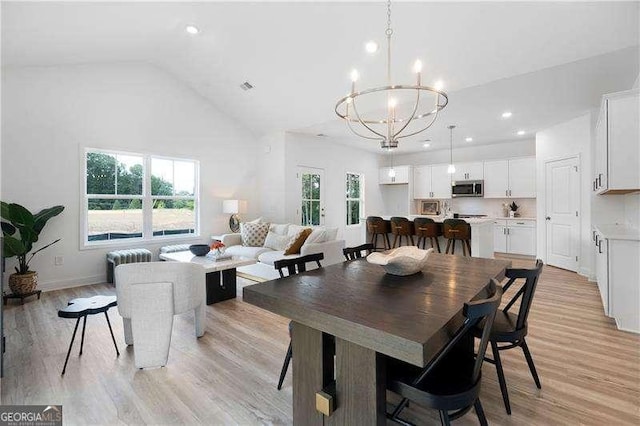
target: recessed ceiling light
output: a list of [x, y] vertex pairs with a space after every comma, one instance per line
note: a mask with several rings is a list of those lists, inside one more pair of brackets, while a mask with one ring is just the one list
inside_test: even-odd
[[508, 111], [502, 113], [502, 118], [510, 118], [512, 116], [512, 112]]
[[521, 136], [525, 134], [525, 131], [523, 130], [519, 130], [517, 133], [518, 136]]
[[196, 26], [192, 25], [187, 25], [185, 28], [185, 30], [188, 34], [195, 35], [199, 33], [200, 31]]
[[472, 137], [468, 137], [464, 140], [467, 142], [472, 142], [473, 140], [473, 138]]
[[423, 147], [426, 148], [430, 147], [430, 143], [425, 142], [424, 144], [423, 142]]
[[377, 52], [378, 48], [379, 48], [378, 44], [374, 41], [368, 41], [365, 45], [365, 50], [369, 53], [373, 53]]
[[437, 80], [434, 84], [434, 88], [439, 91], [442, 91], [444, 87], [444, 82], [441, 80]]

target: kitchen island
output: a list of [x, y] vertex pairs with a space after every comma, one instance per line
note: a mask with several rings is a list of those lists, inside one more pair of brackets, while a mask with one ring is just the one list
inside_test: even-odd
[[[460, 218], [471, 225], [471, 253], [472, 257], [489, 258], [494, 258], [494, 233], [493, 218]], [[437, 223], [443, 223], [446, 217], [440, 216], [408, 215], [407, 217], [411, 222], [416, 218], [429, 218], [433, 220]], [[363, 226], [363, 242], [371, 242], [371, 235], [367, 231], [366, 226]], [[446, 245], [446, 240], [442, 235], [439, 239], [440, 246], [444, 253]], [[393, 216], [389, 215], [381, 215], [379, 216], [388, 221]], [[462, 250], [458, 250], [455, 255], [462, 255]], [[366, 218], [362, 218], [363, 223], [366, 223]]]

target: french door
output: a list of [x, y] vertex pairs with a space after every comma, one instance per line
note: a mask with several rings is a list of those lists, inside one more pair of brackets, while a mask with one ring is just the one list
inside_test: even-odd
[[323, 169], [304, 167], [298, 167], [297, 174], [299, 201], [296, 211], [299, 225], [312, 226], [323, 225], [325, 216], [324, 194], [325, 186]]
[[546, 261], [550, 265], [577, 272], [580, 243], [580, 220], [579, 216], [580, 192], [579, 157], [573, 157], [545, 163], [545, 183], [546, 187], [545, 212], [546, 234]]

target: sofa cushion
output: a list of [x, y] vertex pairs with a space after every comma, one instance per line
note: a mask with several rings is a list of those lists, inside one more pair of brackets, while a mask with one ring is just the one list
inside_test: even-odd
[[240, 223], [240, 230], [242, 241], [243, 246], [256, 247], [263, 247], [266, 236], [269, 230], [270, 223]]
[[270, 251], [260, 254], [258, 257], [259, 262], [265, 264], [273, 266], [273, 265], [276, 260], [301, 257], [299, 254], [291, 255], [285, 255], [283, 251]]
[[269, 231], [281, 236], [288, 235], [289, 224], [271, 224], [269, 230]]
[[331, 228], [319, 226], [318, 227], [314, 227], [312, 232], [309, 236], [306, 241], [308, 243], [321, 243], [336, 240], [338, 232], [338, 228]]
[[300, 249], [305, 242], [308, 236], [311, 234], [312, 230], [311, 228], [304, 228], [295, 236], [291, 237], [290, 243], [285, 249], [285, 255], [298, 254], [300, 253]]
[[257, 260], [259, 256], [263, 253], [271, 251], [271, 249], [263, 247], [252, 247], [238, 245], [226, 247], [225, 254], [229, 254], [233, 256], [239, 256], [251, 258]]
[[264, 246], [265, 248], [269, 248], [275, 250], [286, 250], [291, 243], [293, 238], [286, 235], [280, 235], [270, 230], [267, 235], [265, 239]]

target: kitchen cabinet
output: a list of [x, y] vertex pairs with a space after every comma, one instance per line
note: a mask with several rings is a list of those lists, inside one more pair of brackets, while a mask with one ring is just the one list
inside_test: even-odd
[[[408, 184], [409, 180], [409, 166], [396, 166], [394, 167], [384, 167], [379, 169], [379, 184]], [[389, 172], [391, 169], [395, 169], [395, 176], [389, 176]]]
[[421, 166], [415, 167], [413, 171], [413, 199], [430, 199], [432, 198], [445, 199], [451, 198], [451, 180], [450, 176], [447, 172], [448, 165]]
[[638, 118], [640, 114], [640, 90], [633, 90], [605, 95], [602, 101], [596, 129], [596, 152], [595, 173], [592, 182], [592, 189], [599, 194], [622, 194], [640, 191], [640, 175], [638, 171], [640, 164], [640, 124]]
[[502, 160], [484, 161], [484, 198], [536, 198], [536, 166], [535, 157], [525, 157]]
[[596, 275], [605, 315], [613, 317], [619, 329], [633, 332], [640, 333], [640, 270], [637, 266], [637, 262], [640, 257], [640, 234], [637, 229], [631, 229], [622, 225], [601, 225], [594, 228], [592, 237], [594, 244], [596, 256]]
[[483, 180], [483, 162], [469, 162], [467, 163], [463, 163], [455, 164], [456, 171], [453, 175], [453, 181], [476, 180]]
[[494, 221], [494, 250], [498, 252], [521, 255], [536, 256], [536, 227], [535, 220], [525, 219], [516, 219], [513, 220], [509, 219], [499, 219]]

